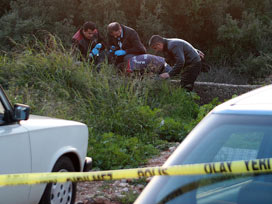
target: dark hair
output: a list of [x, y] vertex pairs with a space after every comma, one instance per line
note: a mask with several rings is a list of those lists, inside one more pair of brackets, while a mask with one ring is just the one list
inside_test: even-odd
[[94, 22], [88, 21], [89, 22], [85, 22], [83, 25], [83, 30], [86, 31], [89, 29], [93, 31], [94, 30], [96, 29], [96, 26]]
[[158, 43], [163, 43], [164, 42], [164, 38], [159, 35], [154, 35], [150, 38], [149, 42], [149, 46], [151, 47]]
[[118, 22], [113, 22], [109, 24], [107, 28], [109, 35], [111, 33], [119, 30], [121, 26]]

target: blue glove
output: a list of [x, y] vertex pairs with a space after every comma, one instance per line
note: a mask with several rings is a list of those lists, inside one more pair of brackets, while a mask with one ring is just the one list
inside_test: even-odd
[[121, 56], [126, 55], [126, 51], [124, 50], [117, 50], [117, 52], [116, 50], [114, 54], [117, 56]]
[[114, 52], [115, 48], [116, 50], [115, 46], [112, 45], [109, 51], [110, 53]]
[[92, 50], [92, 54], [95, 56], [99, 54], [99, 50], [97, 48], [93, 48]]
[[99, 50], [97, 48], [93, 48], [90, 54], [89, 53], [89, 57], [91, 57], [91, 58], [98, 55], [99, 54]]
[[94, 48], [98, 49], [102, 48], [102, 44], [101, 43], [97, 43], [95, 47]]

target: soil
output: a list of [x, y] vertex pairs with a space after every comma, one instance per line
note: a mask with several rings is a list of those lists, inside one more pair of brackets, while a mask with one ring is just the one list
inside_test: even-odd
[[[82, 182], [78, 183], [77, 189], [76, 204], [124, 204], [133, 203], [133, 202], [141, 192], [144, 188], [151, 178], [148, 178], [143, 180], [134, 180], [126, 179], [111, 181], [104, 181]], [[159, 155], [155, 157], [150, 159], [144, 167], [162, 166], [163, 164], [176, 148], [178, 146], [178, 142], [165, 151], [162, 151]]]

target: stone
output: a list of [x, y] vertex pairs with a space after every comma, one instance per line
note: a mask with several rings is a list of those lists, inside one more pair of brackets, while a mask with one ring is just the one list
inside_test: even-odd
[[125, 195], [118, 193], [117, 192], [116, 197], [121, 198], [127, 197]]
[[129, 190], [127, 187], [123, 189], [122, 188], [121, 192], [128, 192]]
[[136, 187], [140, 190], [142, 190], [144, 187], [144, 185], [140, 184], [139, 183]]
[[169, 150], [171, 152], [172, 152], [177, 148], [175, 147], [170, 147]]
[[120, 183], [119, 186], [122, 187], [127, 187], [128, 185], [128, 183]]
[[121, 183], [127, 183], [127, 179], [121, 179]]

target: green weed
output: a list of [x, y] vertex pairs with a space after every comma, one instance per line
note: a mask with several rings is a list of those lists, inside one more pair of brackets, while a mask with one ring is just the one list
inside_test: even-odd
[[98, 73], [96, 65], [83, 62], [77, 64], [70, 54], [57, 46], [49, 51], [37, 42], [35, 49], [27, 47], [23, 53], [17, 53], [0, 57], [0, 82], [8, 92], [9, 96], [13, 103], [17, 102], [31, 105], [31, 113], [41, 115], [80, 121], [86, 124], [89, 128], [89, 140], [88, 155], [94, 158], [94, 167], [98, 169], [114, 169], [136, 167], [144, 163], [149, 158], [165, 147], [169, 141], [182, 141], [190, 129], [196, 124], [195, 119], [200, 120], [199, 106], [195, 102], [197, 95], [189, 94], [180, 87], [173, 86], [167, 81], [159, 81], [148, 77], [140, 78], [128, 78], [117, 73], [114, 66], [104, 63]]

